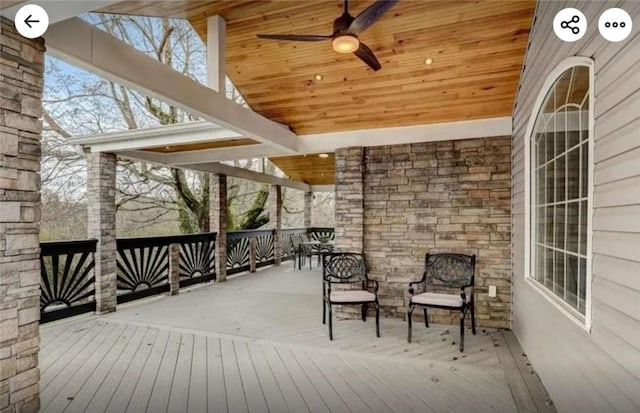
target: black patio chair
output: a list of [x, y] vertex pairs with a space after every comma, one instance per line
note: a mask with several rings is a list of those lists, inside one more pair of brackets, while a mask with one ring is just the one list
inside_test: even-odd
[[[367, 277], [365, 255], [360, 253], [336, 252], [328, 252], [323, 255], [323, 324], [326, 324], [326, 313], [328, 308], [329, 337], [333, 341], [332, 305], [361, 305], [362, 322], [366, 321], [367, 308], [371, 303], [376, 309], [376, 335], [380, 338], [379, 323], [379, 304], [377, 295], [378, 287], [378, 282]], [[332, 290], [333, 284], [348, 285], [352, 289], [338, 290]], [[355, 290], [357, 286], [361, 287]]]
[[[428, 307], [452, 310], [460, 311], [460, 352], [464, 351], [464, 323], [467, 312], [471, 314], [472, 334], [476, 335], [475, 320], [474, 295], [475, 263], [476, 255], [468, 255], [448, 253], [431, 254], [427, 253], [425, 257], [425, 269], [421, 280], [409, 284], [409, 291], [411, 295], [408, 312], [408, 340], [410, 344], [412, 337], [412, 314], [415, 307], [422, 307], [426, 326], [429, 327], [427, 309]], [[460, 289], [458, 294], [442, 293], [453, 288]], [[422, 292], [418, 293], [413, 286], [422, 287]], [[468, 289], [472, 291], [467, 295]]]
[[293, 246], [294, 250], [294, 269], [297, 261], [298, 270], [301, 270], [303, 263], [303, 257], [306, 262], [306, 250], [302, 243], [307, 241], [306, 236], [307, 235], [297, 234], [292, 237]]

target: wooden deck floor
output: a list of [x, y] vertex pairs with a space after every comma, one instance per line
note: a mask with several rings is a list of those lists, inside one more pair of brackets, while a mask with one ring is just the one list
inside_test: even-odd
[[87, 316], [46, 325], [42, 327], [41, 376], [41, 405], [44, 412], [304, 412], [472, 412], [553, 411], [542, 387], [523, 356], [518, 357], [515, 338], [507, 333], [480, 330], [475, 337], [469, 333], [464, 354], [457, 352], [457, 329], [452, 326], [435, 326], [427, 330], [416, 325], [413, 344], [406, 343], [406, 324], [400, 320], [381, 319], [381, 338], [375, 338], [373, 319], [366, 322], [347, 320], [334, 323], [335, 341], [329, 342], [326, 327], [321, 324], [320, 274], [314, 271], [301, 272], [280, 267], [233, 279], [225, 283], [196, 288], [173, 297], [165, 296], [120, 307], [116, 313], [104, 316]]

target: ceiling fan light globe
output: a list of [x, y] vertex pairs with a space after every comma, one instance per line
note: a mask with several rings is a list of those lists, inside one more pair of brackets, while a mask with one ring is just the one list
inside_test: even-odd
[[332, 40], [332, 46], [335, 51], [339, 53], [352, 53], [356, 51], [359, 47], [360, 42], [355, 36], [349, 35], [341, 35], [337, 37]]

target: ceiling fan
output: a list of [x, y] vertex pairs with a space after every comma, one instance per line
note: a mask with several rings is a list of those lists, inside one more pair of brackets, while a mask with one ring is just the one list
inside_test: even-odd
[[333, 22], [333, 34], [327, 35], [258, 34], [257, 37], [263, 39], [310, 42], [315, 41], [331, 40], [334, 51], [341, 53], [353, 53], [375, 71], [381, 69], [381, 65], [372, 50], [365, 44], [359, 40], [358, 35], [374, 24], [379, 18], [396, 4], [399, 0], [378, 0], [355, 17], [350, 15], [348, 9], [348, 0], [344, 0], [344, 13]]

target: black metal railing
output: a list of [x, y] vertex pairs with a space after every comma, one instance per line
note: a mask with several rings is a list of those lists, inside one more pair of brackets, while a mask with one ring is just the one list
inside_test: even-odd
[[[170, 291], [169, 275], [172, 248], [177, 255], [177, 271], [179, 279], [179, 287], [216, 280], [216, 232], [203, 234], [134, 238], [121, 238], [116, 240], [117, 256], [117, 302], [121, 303]], [[81, 240], [83, 241], [41, 242], [41, 322], [51, 321], [85, 312], [96, 311], [94, 262], [97, 240]], [[226, 265], [228, 274], [234, 274], [273, 264], [275, 260], [275, 230], [228, 231]], [[325, 241], [334, 239], [334, 228], [315, 227], [280, 230], [281, 261], [294, 259], [297, 244], [308, 239]]]
[[94, 254], [96, 250], [97, 240], [89, 240], [58, 242], [44, 242], [40, 244], [41, 250], [40, 258], [41, 262], [41, 293], [40, 302], [41, 322], [46, 322], [87, 312], [95, 311], [95, 277], [94, 273], [95, 261]]
[[169, 291], [169, 258], [170, 245], [175, 244], [180, 245], [180, 255], [179, 266], [180, 284], [184, 286], [215, 279], [215, 233], [156, 237], [132, 238], [122, 238], [117, 240], [117, 302], [122, 303]]
[[306, 231], [309, 237], [314, 240], [326, 242], [327, 241], [333, 241], [335, 238], [335, 233], [334, 228], [330, 227], [311, 227]]
[[244, 230], [242, 231], [231, 231], [227, 233], [227, 274], [234, 274], [251, 270], [251, 261], [255, 259], [255, 266], [258, 268], [273, 264], [275, 260], [275, 251], [274, 246], [275, 230]]

